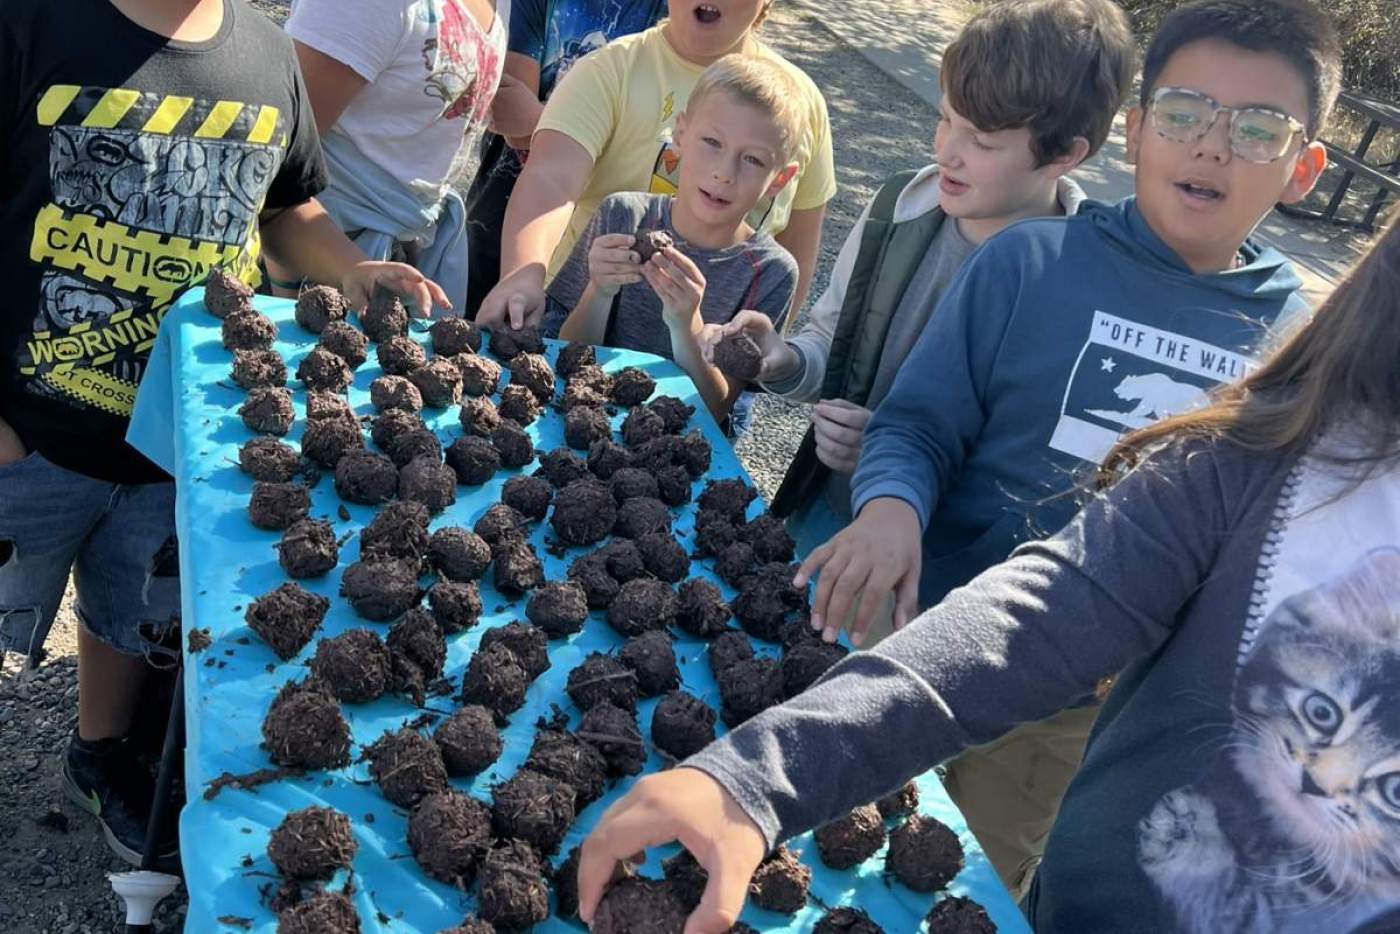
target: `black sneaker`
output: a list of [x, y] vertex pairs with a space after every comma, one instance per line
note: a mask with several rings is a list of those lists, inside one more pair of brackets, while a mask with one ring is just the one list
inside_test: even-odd
[[[114, 853], [132, 865], [140, 866], [155, 784], [148, 770], [138, 762], [125, 739], [82, 740], [75, 733], [70, 740], [63, 762], [62, 773], [65, 792], [77, 806], [94, 815], [102, 826], [107, 843]], [[167, 859], [178, 851], [175, 832], [176, 818], [172, 815], [157, 851], [158, 858]]]

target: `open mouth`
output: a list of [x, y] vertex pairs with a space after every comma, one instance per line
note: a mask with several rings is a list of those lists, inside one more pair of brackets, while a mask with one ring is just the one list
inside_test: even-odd
[[939, 186], [940, 190], [947, 194], [954, 195], [960, 194], [968, 190], [969, 186], [968, 184], [955, 179], [949, 176], [940, 174], [939, 179]]
[[1223, 192], [1202, 181], [1184, 181], [1176, 183], [1176, 187], [1191, 199], [1203, 202], [1216, 202], [1221, 200], [1225, 197]]
[[712, 206], [719, 208], [727, 207], [732, 202], [728, 199], [725, 199], [714, 195], [702, 188], [698, 189], [704, 201]]
[[695, 8], [694, 13], [696, 20], [703, 25], [711, 25], [718, 22], [721, 16], [721, 11], [715, 6], [708, 4], [701, 4]]

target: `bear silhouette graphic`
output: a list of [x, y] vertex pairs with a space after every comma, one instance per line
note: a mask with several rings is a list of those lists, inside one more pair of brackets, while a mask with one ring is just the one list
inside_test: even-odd
[[1087, 414], [1123, 425], [1131, 429], [1141, 428], [1159, 419], [1201, 407], [1209, 401], [1206, 390], [1192, 384], [1175, 381], [1160, 372], [1126, 376], [1113, 390], [1118, 398], [1136, 405], [1129, 411], [1087, 409]]

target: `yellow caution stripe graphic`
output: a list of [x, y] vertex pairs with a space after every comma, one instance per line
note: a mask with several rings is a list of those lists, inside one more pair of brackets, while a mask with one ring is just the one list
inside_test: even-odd
[[92, 406], [119, 416], [129, 416], [133, 410], [137, 385], [106, 373], [82, 367], [66, 367], [48, 372], [43, 377], [44, 381], [61, 391]]
[[285, 145], [287, 127], [278, 107], [223, 100], [204, 100], [123, 88], [108, 88], [72, 85], [53, 85], [46, 90], [37, 104], [37, 122], [42, 126], [80, 126], [98, 129], [117, 129], [164, 135], [188, 136], [263, 144]]
[[64, 331], [36, 331], [24, 342], [27, 353], [26, 365], [20, 368], [21, 374], [48, 376], [67, 371], [79, 364], [101, 366], [114, 360], [119, 350], [135, 354], [146, 352], [153, 345], [167, 308], [146, 309], [120, 311], [101, 321], [80, 323]]
[[198, 280], [212, 266], [246, 267], [258, 253], [257, 237], [252, 238], [246, 248], [237, 244], [224, 244], [153, 233], [81, 213], [66, 212], [55, 204], [46, 204], [37, 214], [29, 256], [35, 262], [77, 273], [93, 281], [106, 283], [125, 293], [147, 295], [161, 305], [186, 285]]

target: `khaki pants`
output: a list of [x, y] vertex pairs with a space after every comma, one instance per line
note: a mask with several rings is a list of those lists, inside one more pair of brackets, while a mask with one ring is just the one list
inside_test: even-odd
[[1028, 892], [1066, 788], [1078, 769], [1099, 705], [1067, 709], [1041, 722], [1024, 724], [992, 743], [969, 749], [947, 763], [944, 786], [1015, 901], [1021, 901]]
[[[1079, 766], [1100, 705], [1095, 703], [1087, 707], [1068, 709], [1037, 723], [1023, 724], [992, 743], [968, 749], [945, 764], [944, 786], [1015, 901], [1020, 902], [1028, 892], [1064, 794]], [[889, 596], [875, 616], [861, 648], [870, 648], [893, 632], [893, 596]], [[846, 621], [848, 627], [854, 614], [853, 609]]]

